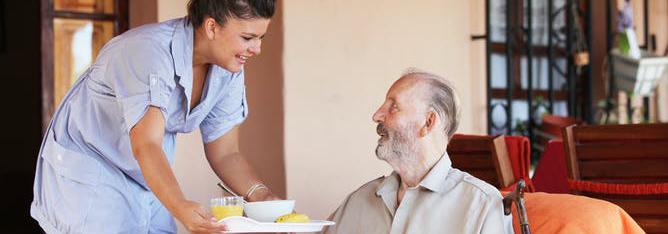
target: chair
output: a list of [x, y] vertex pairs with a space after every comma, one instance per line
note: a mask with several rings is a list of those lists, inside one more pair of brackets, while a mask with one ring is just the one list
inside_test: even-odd
[[639, 125], [573, 126], [566, 127], [563, 131], [570, 190], [574, 193], [609, 201], [622, 207], [648, 233], [668, 233], [668, 124], [641, 124]]
[[548, 114], [549, 115], [544, 115], [541, 119], [541, 124], [539, 129], [535, 129], [534, 132], [536, 135], [535, 141], [538, 143], [533, 146], [541, 152], [545, 152], [546, 148], [550, 140], [561, 140], [563, 136], [562, 135], [562, 130], [563, 128], [574, 124], [579, 125], [583, 123], [583, 122], [579, 120], [572, 117], [568, 117]]
[[531, 178], [536, 192], [558, 193], [565, 194], [569, 194], [570, 190], [568, 186], [568, 170], [566, 164], [566, 155], [564, 151], [563, 140], [551, 140], [548, 144], [535, 168], [534, 172]]
[[541, 120], [541, 131], [549, 135], [549, 139], [562, 139], [563, 135], [562, 134], [562, 128], [572, 125], [579, 125], [583, 122], [572, 117], [568, 117], [555, 115], [544, 115]]
[[[532, 180], [530, 176], [531, 158], [531, 144], [529, 140], [526, 136], [509, 136], [505, 135], [504, 138], [507, 148], [509, 157], [513, 171], [515, 183], [517, 183], [522, 178], [525, 182], [527, 192], [535, 192], [535, 189]], [[502, 189], [509, 191], [513, 190], [512, 185], [511, 187]]]
[[448, 144], [447, 151], [452, 163], [453, 167], [466, 172], [498, 188], [505, 188], [512, 185], [515, 181], [504, 138], [503, 136], [482, 136], [460, 135], [455, 135]]

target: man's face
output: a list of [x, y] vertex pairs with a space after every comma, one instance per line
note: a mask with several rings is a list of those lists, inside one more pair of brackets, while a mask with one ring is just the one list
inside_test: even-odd
[[378, 158], [385, 161], [399, 159], [403, 161], [412, 159], [415, 156], [417, 144], [418, 132], [424, 120], [424, 105], [420, 91], [423, 90], [417, 79], [411, 78], [402, 78], [393, 84], [387, 94], [386, 99], [373, 116], [373, 121], [378, 123], [377, 132], [380, 137], [376, 150], [376, 154]]

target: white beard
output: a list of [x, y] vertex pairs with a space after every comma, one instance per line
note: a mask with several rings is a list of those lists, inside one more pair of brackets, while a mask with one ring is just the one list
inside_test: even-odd
[[[399, 130], [395, 131], [389, 131], [385, 129], [387, 133], [385, 137], [381, 138], [375, 151], [377, 157], [380, 159], [392, 164], [393, 162], [402, 163], [414, 161], [416, 160], [417, 150], [417, 143], [415, 135], [417, 131], [409, 125], [401, 126]], [[407, 165], [413, 164], [411, 163]]]

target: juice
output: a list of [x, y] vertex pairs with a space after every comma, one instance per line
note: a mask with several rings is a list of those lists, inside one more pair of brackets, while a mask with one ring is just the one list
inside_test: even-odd
[[211, 212], [216, 219], [219, 220], [229, 217], [234, 216], [243, 216], [243, 198], [236, 196], [228, 196], [226, 197], [211, 198], [210, 204]]
[[243, 206], [239, 205], [215, 205], [211, 207], [211, 211], [214, 217], [218, 220], [225, 219], [223, 218], [234, 216], [242, 216], [243, 214]]

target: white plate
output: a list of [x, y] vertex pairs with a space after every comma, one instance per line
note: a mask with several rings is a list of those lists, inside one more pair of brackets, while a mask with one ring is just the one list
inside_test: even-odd
[[219, 223], [224, 223], [230, 231], [224, 233], [246, 233], [269, 232], [320, 232], [324, 226], [334, 225], [336, 223], [329, 221], [317, 220], [313, 220], [309, 223], [279, 223], [259, 222], [246, 217], [234, 216], [235, 217], [230, 217], [220, 220]]

